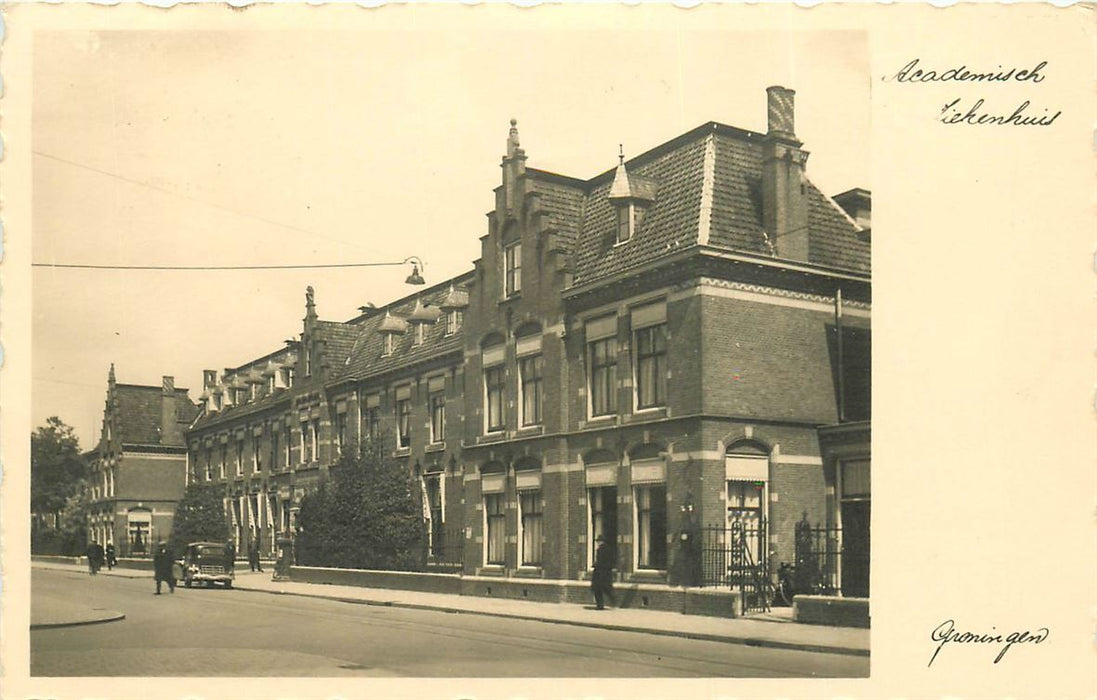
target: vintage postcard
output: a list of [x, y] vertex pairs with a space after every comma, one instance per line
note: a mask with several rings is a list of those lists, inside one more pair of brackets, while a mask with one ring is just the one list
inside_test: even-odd
[[1097, 690], [1095, 334], [1094, 14], [1092, 6], [824, 6], [409, 5], [95, 6], [5, 5], [0, 169], [3, 519], [3, 695], [10, 698], [644, 697], [1093, 697]]

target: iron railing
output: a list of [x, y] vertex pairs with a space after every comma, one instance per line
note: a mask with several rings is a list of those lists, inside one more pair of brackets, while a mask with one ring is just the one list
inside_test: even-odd
[[728, 527], [702, 527], [701, 532], [701, 586], [714, 588], [723, 587], [739, 590], [745, 611], [768, 611], [773, 595], [773, 585], [768, 566], [766, 524], [765, 519], [747, 523], [736, 521]]

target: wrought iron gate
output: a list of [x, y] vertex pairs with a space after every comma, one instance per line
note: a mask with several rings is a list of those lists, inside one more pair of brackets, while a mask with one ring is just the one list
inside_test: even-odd
[[766, 521], [761, 519], [754, 522], [733, 521], [729, 527], [707, 527], [702, 529], [702, 576], [701, 585], [705, 587], [726, 587], [740, 591], [744, 612], [769, 611], [773, 589], [769, 571], [767, 553]]

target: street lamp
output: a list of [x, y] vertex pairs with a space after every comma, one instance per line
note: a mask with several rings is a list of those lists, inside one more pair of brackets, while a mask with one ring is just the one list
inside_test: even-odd
[[413, 285], [424, 285], [425, 281], [420, 272], [420, 268], [425, 266], [423, 262], [416, 255], [403, 260], [403, 264], [410, 262], [413, 264], [413, 270], [405, 280], [406, 284]]

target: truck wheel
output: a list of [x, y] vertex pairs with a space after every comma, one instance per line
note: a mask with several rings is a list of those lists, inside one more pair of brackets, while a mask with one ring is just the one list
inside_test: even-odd
[[231, 589], [233, 586], [233, 582], [231, 581], [227, 581], [223, 584], [226, 589]]

